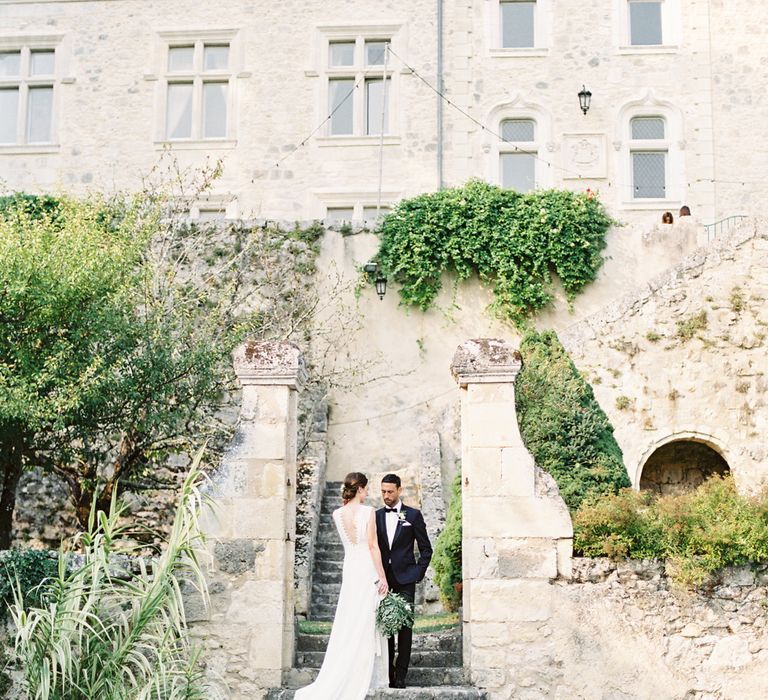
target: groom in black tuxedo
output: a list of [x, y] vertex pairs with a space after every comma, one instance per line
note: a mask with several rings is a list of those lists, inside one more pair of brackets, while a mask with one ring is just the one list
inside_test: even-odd
[[[416, 583], [420, 582], [424, 577], [432, 555], [432, 549], [423, 516], [419, 510], [403, 504], [400, 499], [402, 489], [400, 476], [388, 474], [382, 478], [381, 486], [382, 496], [385, 506], [376, 512], [377, 537], [388, 584], [390, 590], [401, 595], [414, 605]], [[388, 638], [390, 688], [404, 688], [410, 660], [412, 641], [412, 627], [402, 627], [397, 636], [397, 656], [395, 656], [395, 637]], [[419, 558], [417, 562], [414, 553], [414, 543], [418, 544]]]

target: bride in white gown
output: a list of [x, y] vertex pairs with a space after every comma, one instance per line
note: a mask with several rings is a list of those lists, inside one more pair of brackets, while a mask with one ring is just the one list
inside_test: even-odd
[[341, 589], [328, 645], [322, 666], [315, 682], [295, 692], [295, 700], [363, 700], [369, 690], [388, 686], [388, 653], [386, 640], [378, 631], [375, 624], [376, 607], [388, 588], [377, 541], [374, 508], [362, 504], [367, 495], [367, 476], [354, 471], [346, 476], [342, 492], [343, 506], [334, 511], [333, 518], [344, 547], [344, 558]]

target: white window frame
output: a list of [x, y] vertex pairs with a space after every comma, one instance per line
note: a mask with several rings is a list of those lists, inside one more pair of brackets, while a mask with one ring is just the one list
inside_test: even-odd
[[[399, 108], [400, 77], [406, 71], [400, 61], [389, 54], [386, 67], [387, 87], [387, 130], [383, 137], [379, 134], [366, 134], [366, 91], [365, 80], [384, 77], [384, 66], [366, 66], [365, 41], [389, 41], [392, 49], [405, 59], [405, 39], [401, 25], [354, 25], [318, 26], [314, 54], [314, 68], [305, 72], [306, 77], [319, 77], [316, 116], [319, 124], [329, 116], [329, 82], [335, 78], [350, 78], [358, 85], [349, 99], [353, 100], [353, 134], [335, 135], [330, 134], [330, 119], [325, 123], [315, 142], [320, 146], [355, 146], [378, 145], [383, 142], [385, 146], [399, 145], [401, 130]], [[340, 42], [355, 42], [355, 57], [353, 66], [336, 67], [330, 66], [330, 44]]]
[[[378, 203], [378, 192], [353, 190], [315, 190], [313, 194], [314, 201], [313, 205], [314, 217], [319, 220], [325, 220], [328, 208], [353, 208], [353, 222], [361, 222], [366, 221], [373, 224], [374, 219], [365, 219], [363, 212], [365, 208], [375, 208]], [[392, 210], [403, 195], [400, 191], [392, 189], [382, 190], [381, 197], [381, 208]]]
[[[232, 149], [237, 145], [238, 108], [239, 104], [238, 80], [250, 77], [251, 73], [243, 70], [243, 43], [238, 29], [206, 29], [202, 30], [174, 30], [157, 32], [151, 68], [144, 75], [145, 80], [156, 81], [156, 109], [153, 140], [156, 149], [189, 150]], [[192, 137], [188, 138], [168, 139], [166, 131], [168, 84], [176, 82], [193, 83]], [[202, 61], [204, 45], [225, 45], [229, 45], [229, 64], [227, 70], [203, 72], [199, 62], [191, 72], [169, 72], [168, 67], [169, 48], [181, 46], [195, 46], [195, 61]], [[219, 82], [227, 84], [227, 124], [225, 137], [205, 138], [202, 134], [202, 82]]]
[[632, 0], [614, 0], [614, 43], [620, 54], [657, 54], [676, 53], [681, 43], [681, 28], [682, 22], [680, 4], [680, 0], [661, 0], [662, 43], [658, 45], [632, 45], [631, 40], [630, 15], [629, 5]]
[[533, 188], [524, 192], [532, 191], [539, 189], [540, 161], [539, 126], [534, 118], [530, 117], [507, 117], [499, 122], [498, 129], [498, 133], [503, 136], [503, 123], [509, 121], [524, 121], [531, 122], [533, 126], [534, 138], [529, 141], [505, 141], [499, 140], [498, 151], [498, 181], [500, 186], [506, 189], [503, 179], [503, 172], [502, 159], [505, 154], [523, 153], [532, 155], [534, 167]]
[[501, 0], [484, 0], [485, 34], [487, 41], [487, 54], [492, 57], [500, 58], [541, 57], [548, 55], [552, 42], [553, 15], [552, 0], [536, 0], [534, 11], [534, 47], [502, 47]]
[[[17, 121], [17, 134], [15, 143], [0, 144], [0, 154], [57, 153], [60, 149], [59, 138], [60, 88], [61, 84], [74, 82], [73, 78], [66, 77], [66, 68], [68, 53], [61, 34], [50, 35], [22, 35], [0, 36], [0, 52], [20, 52], [20, 76], [0, 76], [0, 88], [19, 88], [19, 101]], [[49, 141], [28, 143], [27, 130], [29, 103], [29, 88], [38, 87], [53, 87]], [[54, 51], [54, 73], [47, 76], [29, 76], [30, 56], [33, 51]]]
[[[637, 197], [635, 193], [634, 170], [634, 155], [641, 153], [661, 153], [664, 157], [664, 185], [665, 193], [669, 191], [670, 182], [669, 177], [670, 172], [669, 161], [669, 145], [668, 136], [669, 130], [667, 121], [662, 114], [649, 113], [643, 114], [635, 114], [627, 122], [628, 131], [627, 135], [630, 163], [630, 169], [632, 180], [631, 196], [633, 200], [645, 202], [652, 201], [665, 201], [667, 197], [654, 198], [648, 197]], [[660, 119], [664, 126], [664, 139], [633, 139], [632, 124], [635, 119], [649, 118]]]
[[[614, 148], [618, 155], [618, 186], [616, 187], [618, 208], [628, 210], [658, 210], [662, 208], [670, 210], [678, 209], [687, 197], [686, 189], [684, 124], [682, 111], [670, 102], [656, 98], [653, 91], [648, 91], [645, 95], [627, 103], [617, 112]], [[632, 152], [644, 151], [666, 151], [665, 178], [666, 198], [634, 198]], [[655, 117], [665, 119], [665, 139], [635, 140], [631, 138], [631, 121], [637, 117]]]
[[[514, 152], [516, 146], [526, 152], [535, 153], [535, 189], [547, 189], [554, 186], [554, 167], [546, 167], [546, 162], [552, 162], [554, 155], [555, 145], [552, 139], [552, 118], [550, 113], [539, 104], [526, 100], [519, 94], [512, 94], [512, 101], [494, 106], [485, 117], [484, 123], [495, 125], [495, 134], [484, 129], [480, 146], [486, 180], [501, 187], [501, 155], [506, 152]], [[508, 143], [501, 140], [501, 123], [507, 120], [530, 120], [534, 122], [534, 133], [535, 141], [531, 142]]]
[[233, 194], [210, 194], [201, 196], [190, 204], [189, 211], [189, 217], [192, 222], [207, 221], [211, 221], [203, 214], [206, 212], [215, 212], [221, 215], [212, 219], [222, 221], [235, 219], [238, 218], [239, 209], [237, 196]]

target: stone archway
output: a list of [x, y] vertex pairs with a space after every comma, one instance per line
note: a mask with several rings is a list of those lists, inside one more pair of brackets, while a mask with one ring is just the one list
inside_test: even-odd
[[688, 491], [695, 488], [708, 478], [714, 475], [724, 476], [730, 472], [730, 468], [722, 453], [713, 445], [706, 441], [689, 438], [682, 438], [669, 441], [659, 446], [648, 456], [640, 470], [639, 490], [651, 490], [660, 495], [666, 495]]

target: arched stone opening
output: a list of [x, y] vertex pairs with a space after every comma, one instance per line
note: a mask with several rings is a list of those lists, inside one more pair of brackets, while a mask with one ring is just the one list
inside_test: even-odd
[[693, 490], [708, 478], [714, 475], [722, 476], [730, 472], [729, 465], [720, 452], [704, 442], [686, 439], [669, 442], [657, 448], [646, 461], [642, 469], [639, 486], [640, 490], [651, 490], [660, 495], [666, 495]]

